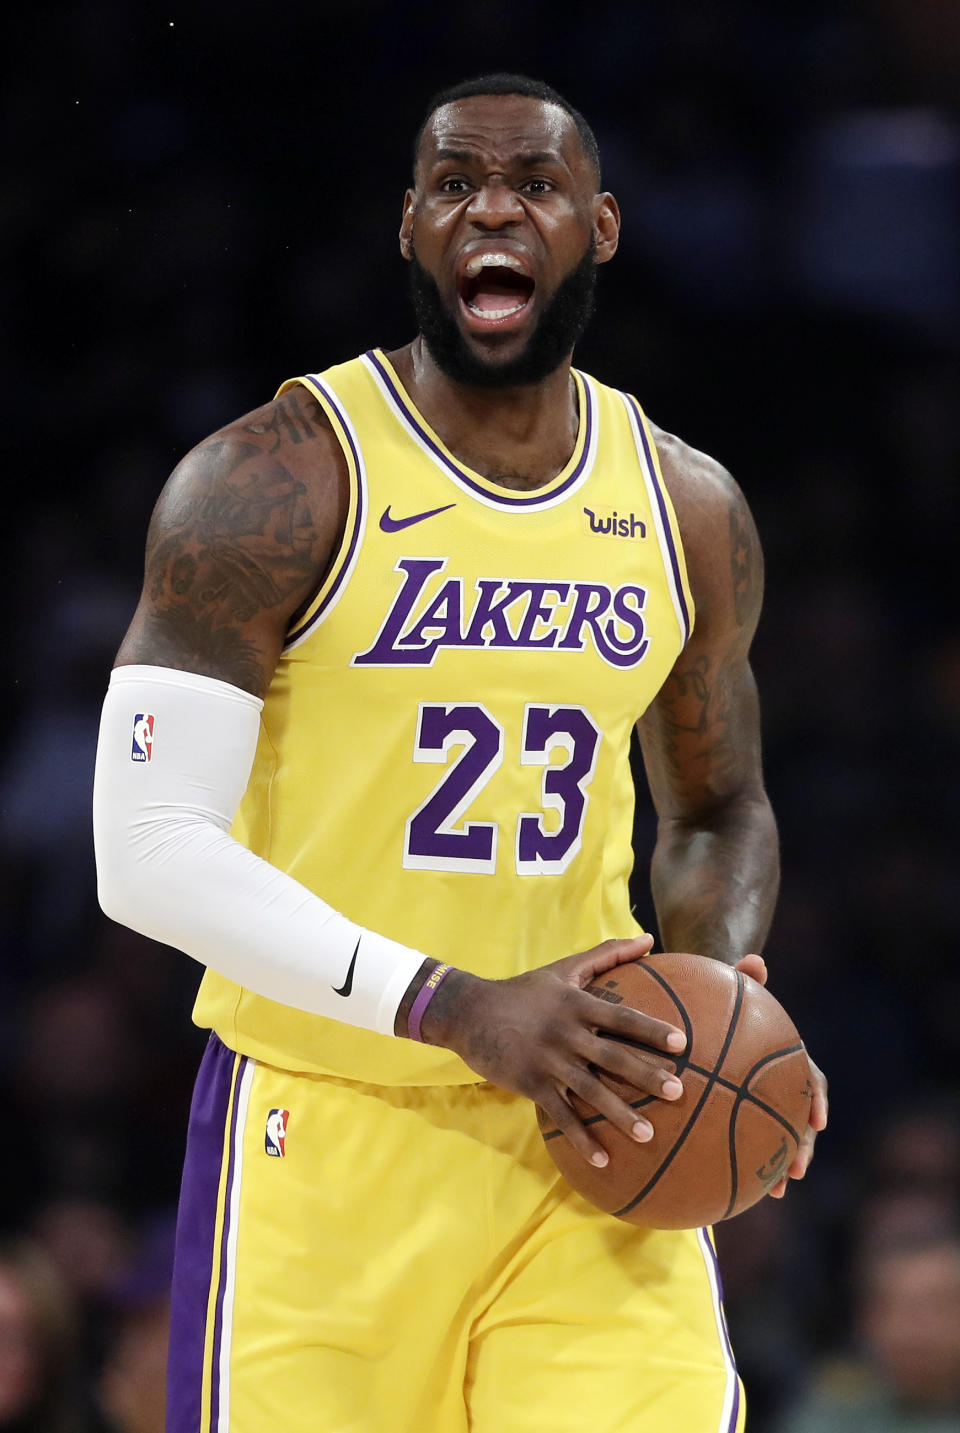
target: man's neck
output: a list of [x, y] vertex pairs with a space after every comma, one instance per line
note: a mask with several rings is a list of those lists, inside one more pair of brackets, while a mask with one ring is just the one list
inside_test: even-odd
[[570, 357], [540, 383], [501, 389], [478, 388], [454, 382], [438, 366], [421, 338], [388, 355], [413, 403], [450, 450], [465, 465], [507, 488], [534, 489], [553, 479], [569, 461], [575, 447], [579, 423], [576, 388], [570, 372]]

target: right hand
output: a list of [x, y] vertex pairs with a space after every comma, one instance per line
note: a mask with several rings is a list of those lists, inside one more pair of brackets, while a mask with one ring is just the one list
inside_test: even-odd
[[655, 1065], [640, 1052], [604, 1035], [620, 1035], [676, 1056], [683, 1049], [686, 1038], [680, 1029], [629, 1007], [606, 1002], [583, 988], [602, 974], [649, 953], [652, 936], [607, 941], [590, 950], [506, 980], [486, 980], [460, 970], [450, 972], [425, 1011], [421, 1030], [427, 1042], [454, 1050], [484, 1079], [534, 1100], [587, 1160], [601, 1167], [608, 1163], [608, 1154], [575, 1112], [570, 1094], [577, 1095], [635, 1141], [651, 1139], [654, 1127], [598, 1077], [600, 1071], [655, 1097], [671, 1100], [683, 1093], [676, 1075]]

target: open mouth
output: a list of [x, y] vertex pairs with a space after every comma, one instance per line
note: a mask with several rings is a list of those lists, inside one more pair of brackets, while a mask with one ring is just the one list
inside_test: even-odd
[[462, 306], [474, 321], [474, 325], [502, 327], [521, 317], [533, 297], [535, 282], [515, 255], [506, 252], [487, 251], [473, 254], [461, 269], [458, 288]]

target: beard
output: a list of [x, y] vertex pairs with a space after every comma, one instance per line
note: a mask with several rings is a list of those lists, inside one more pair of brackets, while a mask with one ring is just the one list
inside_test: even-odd
[[436, 281], [420, 264], [412, 247], [409, 268], [410, 289], [419, 331], [433, 359], [447, 378], [464, 385], [489, 389], [504, 389], [539, 383], [558, 368], [582, 336], [593, 313], [596, 283], [595, 244], [593, 239], [581, 260], [565, 277], [543, 311], [521, 353], [505, 362], [489, 361], [475, 353], [441, 295]]

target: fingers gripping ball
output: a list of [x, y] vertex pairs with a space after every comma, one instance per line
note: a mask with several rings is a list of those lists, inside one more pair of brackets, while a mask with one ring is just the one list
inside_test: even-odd
[[604, 1169], [588, 1164], [539, 1108], [538, 1117], [546, 1148], [570, 1183], [594, 1205], [629, 1222], [659, 1228], [693, 1228], [727, 1219], [753, 1205], [783, 1176], [795, 1154], [810, 1111], [812, 1084], [806, 1054], [797, 1030], [775, 998], [753, 979], [719, 962], [698, 955], [666, 953], [618, 967], [587, 988], [606, 1001], [627, 1004], [686, 1030], [687, 1049], [674, 1059], [650, 1047], [635, 1045], [653, 1062], [677, 1072], [685, 1088], [681, 1099], [667, 1103], [604, 1075], [606, 1082], [653, 1123], [655, 1135], [646, 1145], [635, 1142], [574, 1096], [574, 1106], [606, 1148], [611, 1160]]

